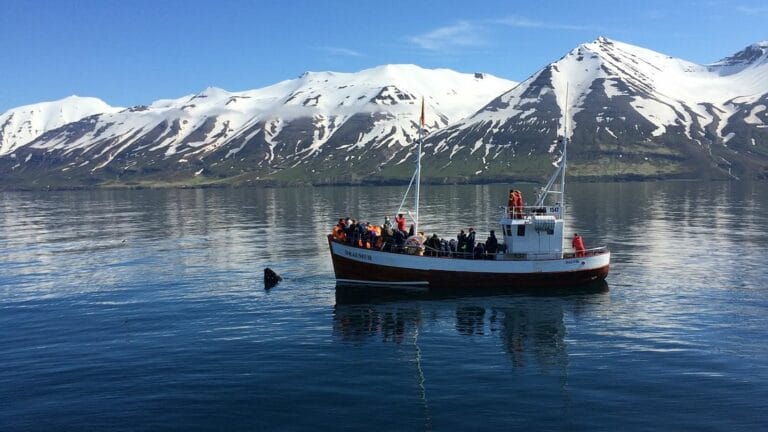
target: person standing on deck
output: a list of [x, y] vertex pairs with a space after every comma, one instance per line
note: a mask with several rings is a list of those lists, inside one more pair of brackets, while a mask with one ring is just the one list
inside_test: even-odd
[[457, 238], [457, 252], [461, 253], [466, 252], [467, 239], [467, 235], [465, 233], [463, 229], [462, 229], [458, 235]]
[[524, 204], [523, 202], [522, 193], [517, 190], [512, 191], [513, 201], [513, 211], [515, 219], [523, 219], [523, 214]]
[[467, 250], [469, 251], [473, 251], [475, 247], [476, 239], [476, 233], [472, 227], [469, 228], [469, 233], [467, 237]]
[[582, 237], [577, 233], [574, 233], [574, 236], [572, 241], [572, 245], [574, 249], [576, 252], [576, 257], [580, 257], [584, 256], [585, 252], [585, 248]]
[[397, 229], [403, 232], [404, 234], [406, 231], [406, 221], [402, 213], [401, 213], [396, 216], [395, 220], [397, 225]]
[[496, 237], [495, 236], [495, 231], [491, 229], [490, 234], [485, 243], [485, 248], [487, 253], [491, 254], [495, 254], [498, 250], [498, 241]]

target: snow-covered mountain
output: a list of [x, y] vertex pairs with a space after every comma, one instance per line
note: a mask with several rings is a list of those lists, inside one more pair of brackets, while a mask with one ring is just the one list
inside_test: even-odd
[[[429, 140], [436, 158], [444, 160], [439, 164], [449, 170], [454, 160], [463, 165], [478, 146], [483, 146], [488, 159], [478, 167], [479, 172], [498, 166], [519, 166], [521, 157], [533, 166], [530, 160], [552, 151], [552, 143], [558, 134], [566, 133], [562, 120], [567, 112], [567, 134], [572, 137], [572, 154], [577, 159], [577, 173], [600, 175], [695, 175], [711, 169], [735, 176], [735, 163], [742, 172], [761, 168], [743, 166], [756, 156], [764, 167], [768, 149], [768, 117], [765, 112], [768, 99], [768, 42], [757, 43], [732, 56], [710, 65], [699, 65], [642, 48], [602, 38], [579, 46], [557, 61], [545, 67], [513, 89], [503, 94], [474, 115], [431, 136]], [[500, 156], [506, 161], [492, 162]]]
[[[322, 158], [322, 167], [339, 171], [333, 178], [347, 176], [349, 166], [375, 152], [375, 159], [385, 158], [416, 139], [422, 96], [425, 100], [426, 131], [436, 130], [471, 114], [500, 93], [514, 86], [514, 82], [485, 74], [464, 74], [445, 69], [430, 70], [411, 65], [386, 65], [355, 73], [309, 72], [296, 79], [281, 82], [265, 88], [240, 92], [229, 92], [216, 88], [209, 88], [197, 94], [117, 111], [111, 109], [47, 131], [20, 149], [16, 146], [9, 149], [17, 170], [42, 164], [36, 168], [84, 172], [99, 177], [99, 171], [155, 173], [161, 171], [192, 170], [199, 174], [207, 173], [249, 171], [267, 175], [311, 161], [313, 165]], [[377, 169], [376, 165], [364, 168], [369, 173]]]
[[0, 159], [0, 180], [23, 180], [28, 184], [150, 184], [154, 182], [191, 184], [272, 182], [333, 183], [386, 182], [411, 178], [422, 96], [426, 102], [426, 129], [423, 177], [430, 181], [489, 181], [516, 178], [537, 179], [549, 172], [558, 155], [554, 141], [564, 132], [571, 136], [569, 174], [582, 177], [631, 178], [682, 177], [729, 178], [766, 178], [768, 169], [768, 42], [756, 43], [730, 57], [708, 65], [700, 65], [603, 37], [579, 46], [519, 84], [484, 74], [464, 74], [444, 69], [428, 70], [412, 65], [386, 65], [355, 73], [313, 72], [260, 89], [238, 92], [209, 88], [197, 94], [124, 109], [108, 107], [84, 114], [77, 120], [32, 129], [36, 132], [4, 139]]
[[110, 106], [99, 98], [71, 96], [57, 101], [40, 103], [18, 107], [0, 114], [0, 156], [11, 153], [16, 149], [31, 142], [45, 132], [94, 114], [114, 112], [120, 110]]

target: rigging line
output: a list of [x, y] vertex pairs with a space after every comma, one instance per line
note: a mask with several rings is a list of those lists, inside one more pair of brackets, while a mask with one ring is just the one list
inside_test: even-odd
[[396, 216], [401, 213], [403, 207], [407, 198], [409, 192], [416, 176], [416, 172], [415, 171], [409, 183], [409, 185], [406, 191], [395, 215]]
[[569, 96], [569, 82], [566, 83], [565, 108], [564, 126], [563, 147], [563, 153], [561, 167], [561, 186], [560, 190], [561, 214], [561, 218], [565, 221], [566, 208], [565, 187], [565, 181], [567, 166], [567, 146], [569, 138], [568, 136], [569, 110], [568, 102]]

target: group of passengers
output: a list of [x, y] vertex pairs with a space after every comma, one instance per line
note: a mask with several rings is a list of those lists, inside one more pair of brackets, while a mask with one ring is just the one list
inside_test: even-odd
[[359, 222], [354, 219], [349, 218], [345, 219], [341, 218], [334, 227], [332, 232], [333, 240], [363, 248], [373, 248], [380, 249], [383, 243], [382, 230], [380, 226], [371, 225], [367, 222]]
[[[406, 221], [401, 213], [395, 218], [396, 226], [393, 226], [389, 218], [385, 216], [384, 225], [373, 225], [368, 222], [360, 222], [350, 218], [341, 218], [333, 230], [332, 235], [334, 240], [362, 248], [373, 249], [395, 252], [402, 252], [406, 245], [407, 239], [414, 237], [415, 226], [411, 224], [409, 232], [405, 230]], [[423, 244], [423, 233], [418, 233], [421, 237], [419, 245]]]
[[410, 224], [409, 231], [405, 231], [406, 221], [403, 214], [398, 214], [395, 218], [395, 226], [391, 222], [389, 217], [385, 217], [383, 225], [373, 225], [366, 222], [360, 222], [350, 218], [341, 218], [333, 228], [332, 237], [336, 241], [362, 248], [375, 249], [389, 252], [417, 254], [430, 256], [470, 258], [479, 259], [490, 258], [498, 252], [502, 252], [504, 244], [500, 245], [493, 229], [485, 242], [476, 242], [476, 231], [469, 227], [468, 234], [461, 230], [456, 239], [447, 240], [439, 238], [436, 233], [429, 237], [425, 237], [423, 232], [415, 233], [415, 226]]
[[489, 235], [484, 243], [476, 241], [476, 232], [471, 226], [466, 234], [464, 230], [461, 229], [455, 240], [453, 239], [448, 242], [448, 248], [450, 252], [462, 257], [468, 258], [471, 257], [475, 259], [490, 259], [498, 252], [502, 251], [503, 245], [500, 245], [495, 235], [495, 231], [491, 230]]

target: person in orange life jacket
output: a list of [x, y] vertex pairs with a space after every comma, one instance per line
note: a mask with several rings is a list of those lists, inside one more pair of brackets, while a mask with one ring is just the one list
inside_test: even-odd
[[523, 215], [523, 206], [524, 206], [523, 202], [522, 193], [517, 190], [512, 191], [513, 198], [514, 219], [522, 219]]
[[332, 233], [333, 239], [336, 241], [343, 242], [345, 239], [344, 229], [345, 227], [344, 220], [340, 219], [338, 224], [333, 227]]
[[572, 245], [574, 249], [576, 252], [576, 257], [580, 257], [584, 256], [585, 250], [585, 248], [582, 237], [577, 233], [574, 233], [574, 236], [572, 241]]
[[337, 224], [333, 229], [332, 231], [334, 240], [340, 241], [344, 241], [342, 239], [345, 226], [344, 220], [342, 217]]
[[377, 227], [366, 223], [368, 231], [368, 235], [370, 239], [369, 246], [370, 244], [369, 249], [371, 247], [375, 247], [377, 243], [377, 238], [379, 237], [379, 233]]
[[407, 231], [406, 230], [406, 221], [402, 213], [401, 213], [396, 216], [395, 221], [397, 225], [397, 229], [403, 232]]

